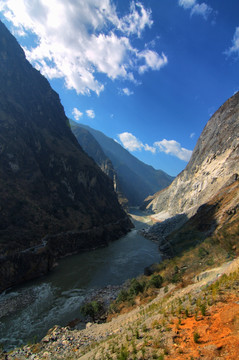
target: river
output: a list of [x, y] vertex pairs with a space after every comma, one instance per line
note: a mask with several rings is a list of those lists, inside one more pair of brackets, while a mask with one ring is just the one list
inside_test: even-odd
[[143, 237], [137, 232], [140, 228], [148, 226], [143, 213], [135, 209], [130, 212], [134, 217], [135, 228], [125, 236], [116, 241], [110, 243], [107, 247], [64, 258], [60, 260], [58, 266], [53, 269], [48, 275], [12, 289], [0, 295], [0, 343], [7, 350], [36, 339], [40, 340], [50, 328], [56, 325], [66, 326], [70, 321], [80, 316], [80, 309], [82, 302], [85, 298], [93, 289], [100, 288], [110, 285], [119, 285], [124, 283], [127, 279], [135, 277], [143, 273], [143, 269], [151, 264], [160, 260], [158, 245]]

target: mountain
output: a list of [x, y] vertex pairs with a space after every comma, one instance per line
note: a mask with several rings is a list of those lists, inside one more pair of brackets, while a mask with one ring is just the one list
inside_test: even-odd
[[192, 157], [185, 170], [179, 174], [170, 186], [166, 189], [145, 200], [145, 206], [155, 212], [154, 219], [159, 222], [143, 232], [145, 236], [159, 243], [159, 248], [162, 254], [167, 257], [182, 255], [184, 251], [195, 248], [205, 240], [211, 238], [208, 242], [215, 247], [219, 245], [231, 254], [238, 248], [239, 234], [239, 140], [239, 91], [222, 105], [209, 121], [205, 127], [199, 139], [193, 152]]
[[176, 178], [168, 188], [161, 191], [145, 201], [145, 207], [154, 211], [158, 220], [181, 213], [185, 213], [190, 216], [196, 213], [197, 209], [202, 205], [207, 202], [221, 190], [227, 183], [236, 179], [239, 172], [239, 92], [238, 92], [224, 103], [211, 118], [206, 125], [196, 145], [191, 158], [187, 166]]
[[174, 178], [160, 170], [156, 170], [152, 167], [140, 161], [132, 155], [119, 144], [99, 131], [85, 125], [73, 123], [72, 130], [79, 142], [89, 155], [93, 157], [97, 162], [99, 164], [95, 156], [91, 151], [86, 145], [84, 140], [81, 135], [82, 129], [86, 130], [93, 136], [100, 146], [108, 159], [110, 159], [117, 174], [118, 183], [118, 187], [128, 200], [130, 205], [136, 206], [141, 204], [146, 197], [155, 193], [155, 192], [164, 188], [170, 184]]
[[114, 189], [117, 194], [120, 204], [124, 207], [128, 207], [128, 201], [120, 189], [120, 184], [118, 178], [118, 176], [110, 159], [106, 156], [101, 147], [92, 134], [85, 128], [80, 126], [72, 120], [69, 120], [71, 128], [79, 143], [82, 147], [85, 152], [96, 162], [101, 169], [111, 180], [113, 184]]
[[0, 208], [1, 212], [0, 223], [0, 290], [47, 272], [51, 268], [55, 258], [68, 254], [104, 245], [111, 239], [115, 239], [128, 231], [132, 225], [128, 217], [119, 204], [110, 180], [85, 153], [70, 130], [69, 122], [65, 114], [57, 93], [53, 91], [48, 82], [26, 59], [23, 51], [17, 42], [4, 25], [0, 21]]

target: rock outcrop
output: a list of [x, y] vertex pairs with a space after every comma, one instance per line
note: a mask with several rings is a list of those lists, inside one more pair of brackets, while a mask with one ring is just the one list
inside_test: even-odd
[[197, 143], [190, 160], [185, 170], [180, 173], [168, 188], [157, 193], [152, 197], [145, 200], [145, 207], [154, 211], [157, 215], [158, 221], [173, 216], [180, 213], [185, 213], [191, 217], [201, 205], [207, 202], [221, 190], [227, 183], [231, 181], [232, 177], [236, 177], [239, 172], [239, 92], [238, 92], [224, 103], [210, 119], [204, 129]]
[[73, 123], [72, 129], [79, 142], [92, 157], [98, 162], [95, 158], [92, 153], [91, 145], [86, 145], [84, 140], [78, 131], [79, 128], [85, 129], [93, 136], [100, 146], [106, 156], [112, 163], [117, 175], [117, 181], [118, 191], [124, 195], [128, 199], [130, 206], [136, 206], [140, 205], [146, 197], [153, 194], [157, 191], [166, 187], [175, 179], [161, 170], [155, 170], [153, 167], [146, 164], [136, 158], [114, 140], [108, 137], [101, 132], [85, 125]]
[[52, 89], [47, 81], [26, 59], [23, 51], [17, 42], [4, 25], [0, 21], [0, 212], [0, 291], [12, 285], [35, 277], [47, 272], [51, 267], [55, 257], [103, 245], [127, 232], [132, 225], [126, 214], [119, 204], [110, 180], [84, 152], [73, 135], [58, 96]]

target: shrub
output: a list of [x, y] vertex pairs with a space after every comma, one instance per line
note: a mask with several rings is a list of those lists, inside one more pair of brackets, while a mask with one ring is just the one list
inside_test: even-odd
[[195, 343], [199, 343], [200, 336], [198, 332], [195, 332], [193, 336], [194, 340]]
[[109, 313], [113, 314], [118, 312], [119, 311], [118, 306], [115, 302], [114, 302], [110, 304], [109, 308], [108, 312], [109, 310]]
[[161, 288], [160, 287], [162, 286], [163, 280], [162, 276], [160, 275], [153, 275], [150, 280], [149, 283], [149, 287]]
[[131, 281], [130, 290], [129, 288], [129, 293], [132, 295], [138, 295], [138, 294], [143, 292], [145, 287], [145, 283], [141, 283], [136, 279], [132, 279]]
[[200, 305], [200, 308], [202, 316], [205, 316], [206, 314], [206, 303], [204, 303]]
[[128, 292], [129, 291], [122, 289], [124, 290], [121, 290], [118, 296], [116, 301], [119, 302], [123, 302], [129, 300], [130, 296]]
[[207, 255], [208, 255], [208, 252], [205, 248], [201, 247], [198, 249], [198, 257], [202, 259], [203, 258]]
[[98, 316], [102, 310], [103, 308], [102, 304], [101, 303], [96, 301], [92, 301], [92, 302], [87, 303], [82, 306], [80, 310], [83, 316], [90, 316], [92, 319], [94, 323], [97, 315]]

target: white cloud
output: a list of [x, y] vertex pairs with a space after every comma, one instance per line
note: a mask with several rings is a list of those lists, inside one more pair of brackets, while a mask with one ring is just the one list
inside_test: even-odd
[[90, 109], [91, 110], [86, 110], [86, 113], [88, 117], [93, 119], [94, 117], [95, 119], [95, 115], [94, 110]]
[[167, 154], [173, 155], [184, 161], [189, 161], [191, 156], [192, 152], [191, 150], [188, 150], [182, 147], [181, 148], [181, 144], [174, 140], [168, 140], [164, 139], [161, 141], [155, 142], [154, 145], [156, 147], [161, 151]]
[[[147, 26], [151, 27], [153, 23], [152, 19], [151, 18], [151, 10], [149, 10], [145, 9], [143, 5], [139, 2], [135, 4], [134, 0], [131, 4], [130, 9], [131, 10], [129, 14], [123, 17], [122, 19], [119, 23], [119, 29], [128, 34], [137, 34], [139, 38], [140, 37], [145, 27]], [[139, 11], [136, 10], [138, 9]]]
[[193, 139], [195, 137], [195, 133], [194, 132], [190, 134], [190, 138]]
[[185, 8], [186, 9], [190, 8], [194, 6], [196, 2], [196, 0], [179, 0], [179, 5]]
[[137, 55], [139, 59], [144, 59], [145, 63], [139, 67], [139, 73], [141, 73], [141, 74], [150, 69], [157, 70], [158, 70], [162, 67], [168, 63], [168, 60], [164, 53], [163, 52], [161, 56], [154, 51], [150, 50], [146, 50], [142, 51]]
[[141, 151], [143, 150], [152, 152], [154, 155], [157, 151], [166, 153], [167, 154], [175, 156], [179, 159], [185, 161], [189, 161], [193, 151], [183, 148], [181, 144], [174, 140], [170, 140], [162, 139], [164, 140], [154, 142], [153, 146], [149, 146], [148, 144], [144, 144], [132, 134], [128, 132], [124, 132], [124, 133], [118, 135], [118, 137], [125, 148], [126, 149], [130, 151]]
[[123, 94], [127, 95], [128, 96], [132, 95], [135, 93], [127, 88], [123, 88], [122, 90]]
[[149, 151], [153, 153], [156, 153], [156, 148], [154, 147], [152, 147], [147, 144], [144, 145], [144, 150], [147, 151]]
[[118, 136], [121, 142], [126, 149], [130, 151], [139, 151], [143, 150], [153, 152], [151, 153], [155, 153], [157, 148], [149, 146], [148, 144], [144, 144], [131, 133], [127, 132], [123, 132], [125, 133], [118, 134]]
[[123, 132], [125, 133], [118, 134], [118, 136], [120, 140], [123, 145], [127, 150], [132, 151], [141, 150], [144, 146], [142, 142], [137, 139], [134, 135], [128, 132]]
[[211, 13], [212, 12], [212, 8], [206, 4], [204, 3], [200, 4], [198, 4], [194, 5], [191, 11], [191, 16], [194, 15], [194, 14], [204, 16], [202, 17], [206, 20]]
[[76, 121], [80, 121], [79, 120], [83, 115], [82, 111], [81, 113], [79, 109], [75, 108], [74, 108], [72, 112], [73, 115]]
[[210, 6], [205, 3], [198, 4], [196, 0], [179, 0], [179, 5], [183, 7], [185, 9], [191, 9], [191, 16], [194, 15], [200, 15], [206, 20], [208, 17], [213, 11], [213, 10]]
[[123, 132], [125, 133], [118, 134], [118, 137], [125, 148], [130, 151], [141, 151], [143, 150], [152, 152], [154, 155], [157, 151], [162, 152], [163, 152], [167, 154], [175, 156], [181, 160], [185, 161], [189, 161], [192, 153], [192, 151], [184, 148], [181, 145], [181, 144], [174, 140], [168, 140], [164, 139], [161, 141], [154, 142], [153, 146], [149, 146], [148, 144], [144, 144], [131, 133], [127, 132]]
[[237, 53], [235, 54], [239, 55], [239, 26], [238, 26], [235, 31], [233, 39], [231, 48], [226, 52], [229, 56], [230, 55], [234, 53]]
[[144, 5], [139, 2], [132, 1], [128, 13], [124, 16], [120, 17], [112, 0], [70, 0], [66, 1], [60, 0], [4, 0], [0, 8], [6, 19], [12, 23], [16, 31], [25, 36], [28, 32], [37, 36], [36, 47], [25, 49], [26, 55], [30, 62], [48, 78], [64, 78], [67, 89], [72, 89], [81, 94], [89, 94], [93, 91], [98, 94], [104, 90], [104, 86], [98, 78], [98, 73], [102, 73], [112, 79], [120, 78], [135, 81], [134, 74], [144, 72], [149, 69], [158, 70], [167, 63], [165, 54], [160, 55], [150, 50], [146, 52], [132, 46], [130, 40], [131, 35], [141, 37], [146, 27], [152, 27], [151, 9], [146, 9]]

